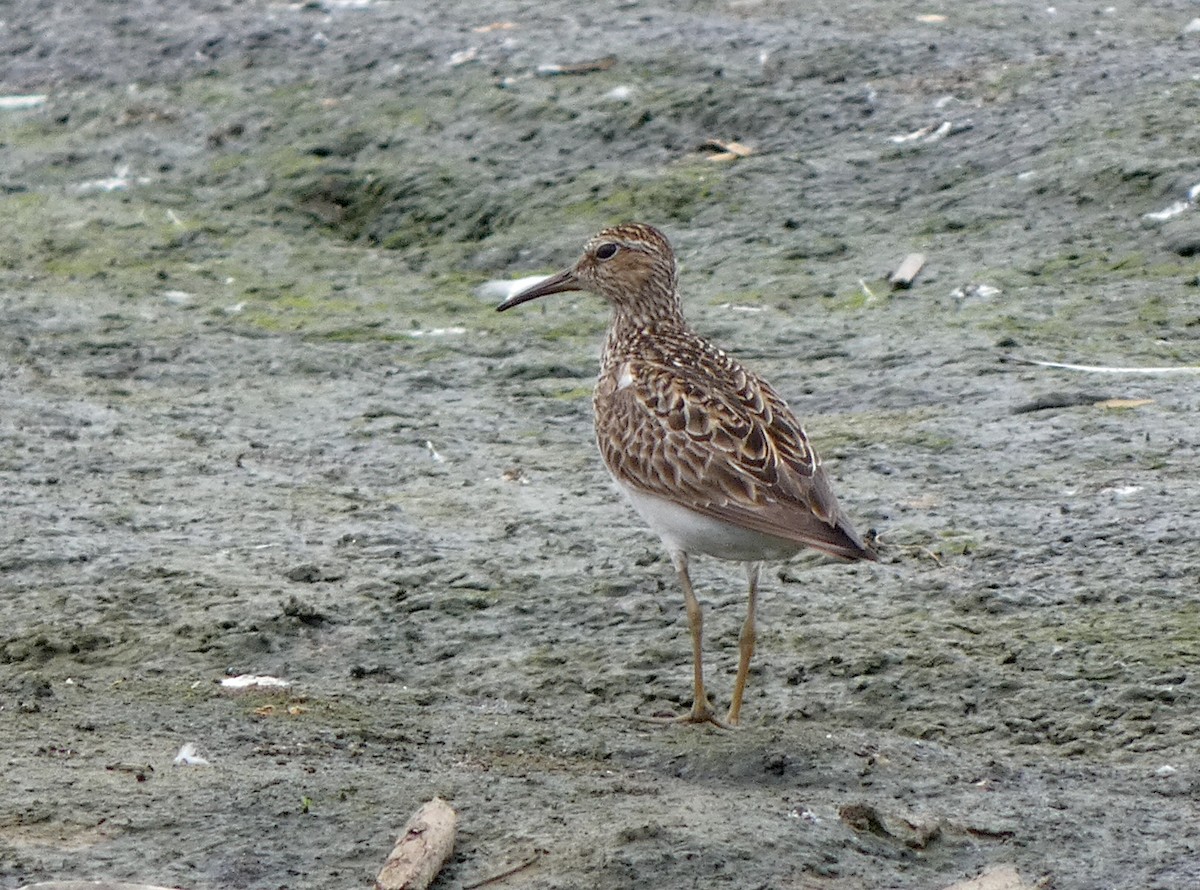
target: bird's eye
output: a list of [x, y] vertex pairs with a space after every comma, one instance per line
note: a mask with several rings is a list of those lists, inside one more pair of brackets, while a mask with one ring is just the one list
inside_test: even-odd
[[618, 251], [618, 245], [614, 243], [609, 242], [600, 245], [595, 252], [596, 257], [601, 260], [607, 260], [613, 257]]

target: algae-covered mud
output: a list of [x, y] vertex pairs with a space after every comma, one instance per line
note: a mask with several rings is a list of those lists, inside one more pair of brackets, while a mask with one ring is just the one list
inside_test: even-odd
[[[1200, 9], [1193, 3], [932, 4], [845, 2], [831, 12], [783, 2], [208, 3], [12, 3], [0, 12], [0, 883], [105, 878], [195, 888], [368, 887], [412, 810], [439, 794], [460, 814], [458, 848], [436, 886], [529, 887], [940, 888], [1007, 864], [1031, 887], [1183, 889], [1200, 885], [1200, 423], [1200, 152]], [[803, 556], [764, 573], [759, 647], [739, 731], [653, 724], [640, 717], [687, 708], [692, 684], [686, 620], [668, 560], [612, 490], [591, 444], [589, 397], [605, 310], [588, 295], [565, 294], [502, 316], [476, 291], [485, 280], [549, 272], [573, 261], [586, 235], [625, 218], [664, 228], [679, 252], [687, 310], [696, 327], [773, 381], [807, 425], [854, 523], [879, 535], [882, 563], [850, 566]], [[696, 559], [712, 696], [727, 703], [745, 600], [739, 566]], [[911, 252], [926, 256], [912, 289], [892, 291], [883, 277]], [[288, 686], [221, 686], [246, 673], [277, 678]], [[708, 139], [746, 146], [722, 161]]]

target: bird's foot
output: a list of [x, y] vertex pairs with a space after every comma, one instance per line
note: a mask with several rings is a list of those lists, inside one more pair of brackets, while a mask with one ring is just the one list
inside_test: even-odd
[[710, 724], [720, 729], [727, 730], [733, 730], [737, 728], [736, 716], [733, 720], [720, 720], [707, 701], [694, 702], [689, 713], [672, 717], [668, 716], [654, 716], [642, 718], [648, 721], [659, 724]]

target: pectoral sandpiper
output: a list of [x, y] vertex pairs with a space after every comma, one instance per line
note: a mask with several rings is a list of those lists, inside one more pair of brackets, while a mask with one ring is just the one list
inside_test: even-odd
[[[827, 477], [799, 422], [771, 386], [694, 332], [683, 318], [674, 252], [663, 234], [649, 225], [627, 224], [606, 229], [589, 239], [577, 264], [507, 299], [497, 307], [500, 312], [536, 298], [565, 291], [588, 291], [603, 297], [613, 309], [593, 401], [596, 438], [606, 466], [622, 492], [666, 546], [682, 586], [692, 640], [694, 667], [694, 696], [691, 711], [680, 720], [724, 726], [737, 725], [755, 640], [755, 613], [761, 561], [788, 558], [806, 546], [849, 561], [876, 558], [840, 510]], [[739, 663], [729, 711], [724, 721], [717, 718], [705, 692], [702, 665], [702, 614], [688, 575], [688, 556], [698, 553], [747, 564], [749, 608], [739, 639]]]

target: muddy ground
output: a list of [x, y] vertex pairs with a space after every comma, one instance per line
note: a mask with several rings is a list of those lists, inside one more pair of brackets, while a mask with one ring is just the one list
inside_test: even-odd
[[[0, 109], [0, 759], [0, 887], [54, 879], [119, 879], [192, 888], [368, 887], [409, 813], [439, 794], [461, 814], [458, 850], [436, 886], [464, 887], [524, 864], [496, 888], [939, 888], [1002, 863], [1055, 890], [1194, 887], [1200, 884], [1200, 472], [1200, 375], [1084, 372], [1026, 364], [1024, 358], [1117, 368], [1200, 365], [1200, 210], [1185, 203], [1200, 171], [1200, 6], [1187, 2], [908, 4], [852, 0], [831, 13], [780, 2], [194, 2], [165, 14], [156, 2], [39, 2], [0, 10], [0, 94], [38, 97]], [[564, 295], [499, 317], [475, 290], [486, 279], [548, 272], [571, 262], [591, 231], [624, 218], [656, 223], [676, 242], [693, 323], [772, 380], [806, 422], [851, 517], [882, 540], [882, 563], [848, 566], [803, 556], [766, 572], [759, 648], [740, 731], [655, 725], [636, 718], [687, 707], [691, 683], [686, 623], [667, 559], [611, 489], [591, 443], [589, 394], [605, 315], [588, 296]], [[744, 600], [739, 566], [698, 560], [713, 696], [728, 697]], [[880, 277], [912, 251], [928, 256], [914, 289], [892, 292]], [[288, 689], [228, 692], [220, 680], [247, 672], [283, 678]], [[612, 58], [587, 74], [538, 76], [538, 66]], [[745, 143], [749, 158], [710, 161], [707, 138]], [[188, 742], [209, 765], [171, 765]]]

